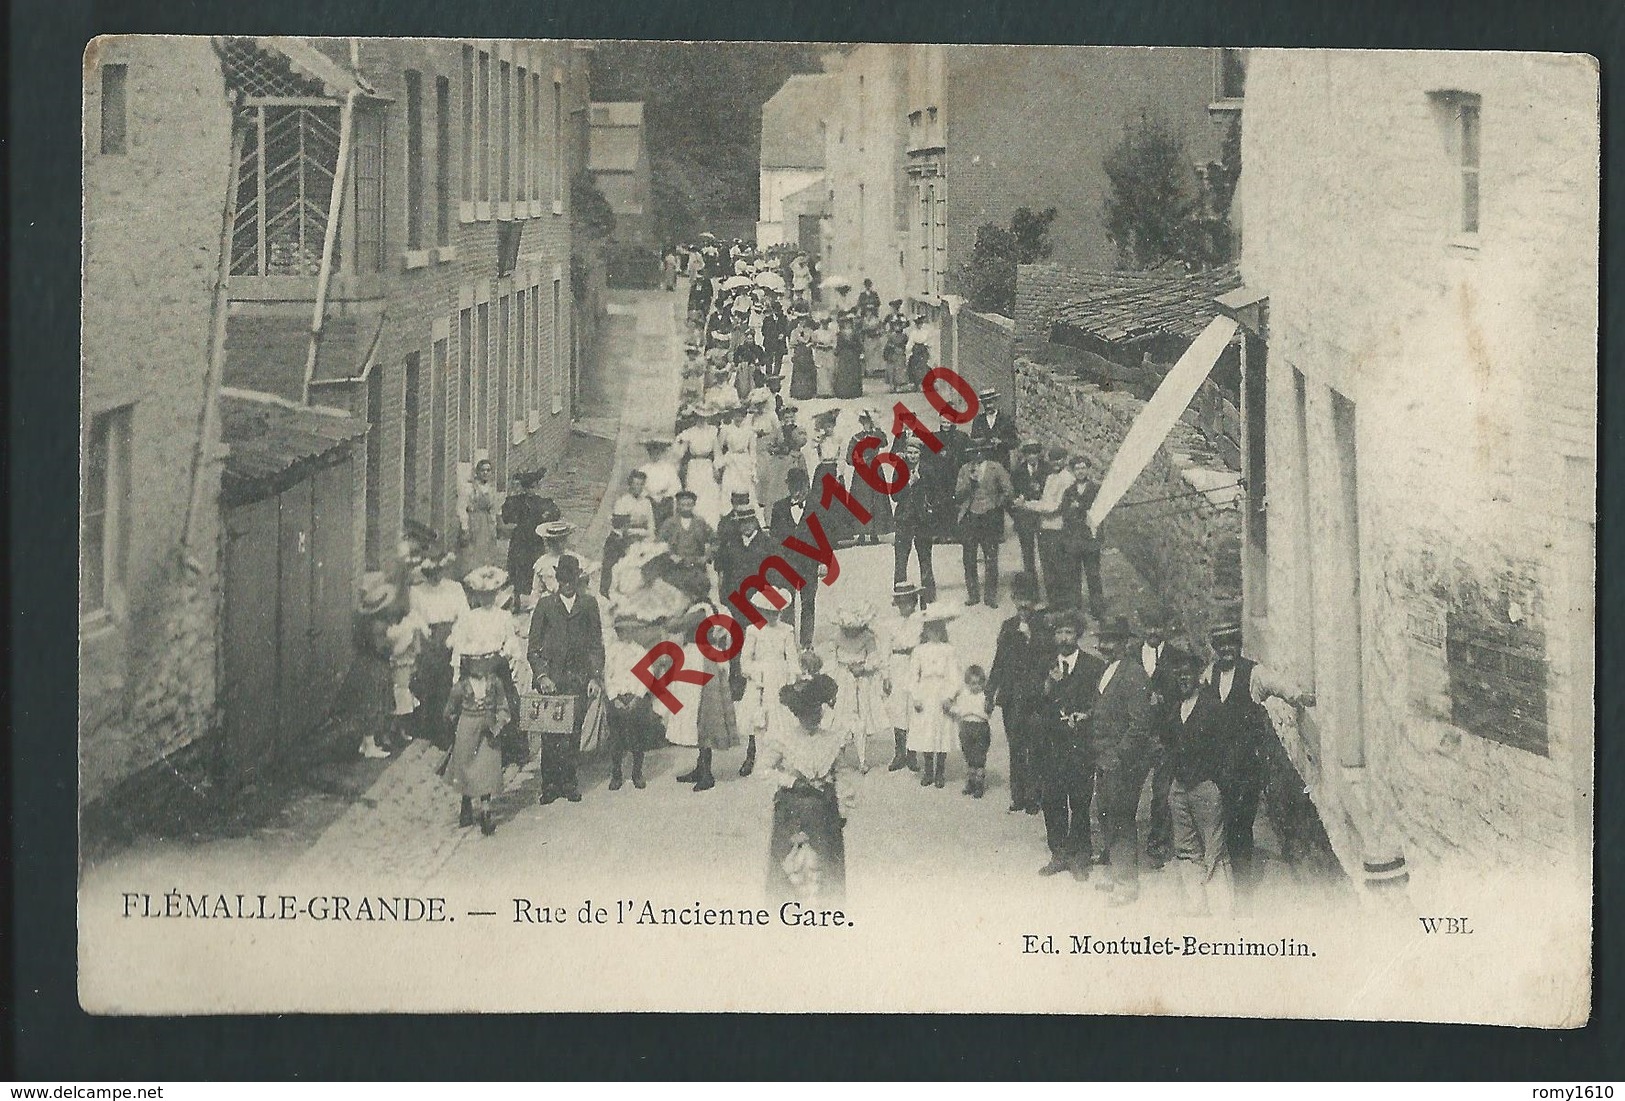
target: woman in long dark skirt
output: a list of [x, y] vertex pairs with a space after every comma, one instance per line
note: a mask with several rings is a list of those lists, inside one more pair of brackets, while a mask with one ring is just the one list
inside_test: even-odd
[[790, 353], [791, 362], [790, 399], [797, 401], [808, 400], [817, 397], [817, 372], [810, 330], [804, 326], [798, 326], [793, 336]]
[[[875, 489], [854, 471], [849, 489], [855, 499], [870, 512], [872, 519], [858, 530], [858, 543], [878, 543], [881, 536], [893, 532], [891, 498]], [[889, 439], [876, 423], [874, 413], [866, 408], [858, 411], [860, 427], [847, 443], [847, 455], [851, 456], [856, 448], [867, 439], [875, 440], [864, 453], [866, 460], [872, 463], [877, 455], [888, 451]]]
[[804, 677], [781, 690], [780, 699], [795, 721], [778, 725], [778, 732], [764, 739], [764, 773], [777, 782], [767, 876], [767, 895], [774, 902], [841, 903], [845, 896], [844, 809], [850, 798], [843, 798], [839, 781], [850, 769], [851, 732], [838, 732], [827, 725], [824, 718], [832, 701], [831, 680], [818, 674]]
[[835, 397], [847, 399], [863, 397], [863, 354], [861, 338], [853, 318], [848, 316], [841, 319], [835, 338], [834, 351], [833, 392]]

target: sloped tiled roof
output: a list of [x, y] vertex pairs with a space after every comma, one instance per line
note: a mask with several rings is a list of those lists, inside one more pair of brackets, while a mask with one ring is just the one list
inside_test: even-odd
[[823, 133], [820, 125], [827, 116], [837, 89], [835, 76], [829, 74], [795, 74], [763, 105], [760, 166], [765, 169], [778, 168], [822, 168], [825, 162]]
[[317, 460], [365, 435], [365, 424], [346, 412], [296, 407], [274, 399], [224, 393], [220, 400], [222, 438], [229, 449], [223, 473], [228, 489], [238, 489], [282, 476], [300, 464]]
[[1226, 265], [1193, 274], [1180, 270], [1145, 272], [1113, 271], [1075, 271], [1068, 274], [1072, 282], [1085, 288], [1051, 311], [1047, 319], [1050, 324], [1063, 324], [1107, 343], [1122, 343], [1159, 335], [1195, 338], [1219, 312], [1213, 298], [1241, 286], [1241, 277], [1234, 265]]
[[[295, 401], [301, 400], [310, 336], [310, 320], [302, 316], [236, 316], [228, 318], [226, 335], [224, 381], [226, 386], [265, 393]], [[381, 330], [382, 314], [374, 310], [325, 320], [312, 382], [332, 382], [360, 377]]]

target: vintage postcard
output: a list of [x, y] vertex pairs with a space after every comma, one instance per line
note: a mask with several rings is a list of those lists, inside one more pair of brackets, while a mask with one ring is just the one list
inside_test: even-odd
[[1600, 72], [1586, 56], [1311, 50], [509, 40], [105, 37], [84, 53], [79, 994], [94, 1014], [513, 1011], [994, 1012], [1388, 1019], [1576, 1028], [1590, 1017]]

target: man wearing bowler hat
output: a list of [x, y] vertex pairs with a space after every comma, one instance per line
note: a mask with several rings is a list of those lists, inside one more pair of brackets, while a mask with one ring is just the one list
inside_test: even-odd
[[547, 805], [562, 797], [573, 803], [581, 801], [577, 772], [582, 723], [588, 700], [601, 694], [605, 654], [599, 607], [596, 598], [584, 590], [585, 575], [575, 555], [561, 555], [555, 570], [557, 589], [539, 602], [531, 620], [527, 657], [534, 675], [533, 688], [544, 694], [573, 696], [575, 700], [573, 729], [568, 733], [543, 734], [540, 757], [541, 805]]

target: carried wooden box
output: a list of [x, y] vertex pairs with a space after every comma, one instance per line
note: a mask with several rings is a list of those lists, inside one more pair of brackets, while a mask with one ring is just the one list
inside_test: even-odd
[[577, 698], [572, 695], [550, 695], [535, 693], [522, 693], [520, 699], [519, 727], [525, 732], [544, 734], [555, 733], [570, 734], [574, 729]]

